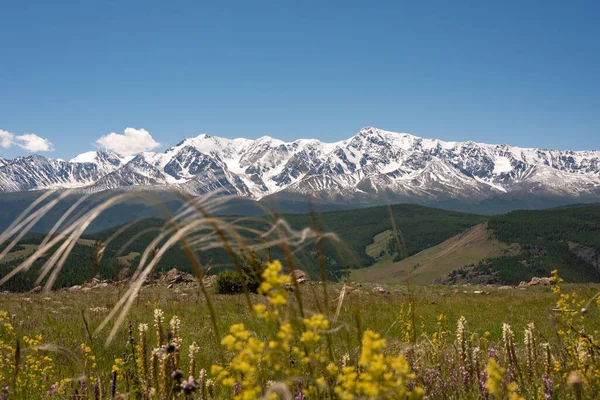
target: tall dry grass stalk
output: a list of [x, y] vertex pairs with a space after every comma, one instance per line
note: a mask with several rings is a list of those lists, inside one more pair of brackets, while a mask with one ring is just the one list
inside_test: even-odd
[[[210, 312], [217, 341], [220, 337], [219, 326], [211, 296], [204, 284], [205, 267], [200, 262], [197, 254], [214, 249], [223, 249], [229, 254], [233, 265], [241, 272], [240, 258], [243, 253], [253, 256], [256, 252], [279, 246], [283, 251], [285, 265], [291, 277], [299, 315], [305, 316], [300, 288], [293, 272], [300, 264], [294, 254], [308, 246], [316, 245], [319, 256], [322, 277], [327, 278], [323, 260], [324, 242], [329, 241], [339, 246], [344, 246], [335, 234], [323, 232], [318, 218], [313, 215], [313, 227], [295, 231], [284, 219], [276, 216], [274, 212], [263, 205], [259, 205], [268, 217], [269, 228], [262, 231], [241, 224], [251, 218], [228, 219], [216, 216], [236, 198], [219, 196], [220, 192], [194, 197], [182, 192], [175, 193], [183, 204], [177, 212], [171, 213], [157, 194], [150, 192], [140, 192], [132, 191], [104, 198], [98, 203], [86, 209], [86, 201], [91, 197], [85, 194], [74, 202], [52, 227], [39, 246], [27, 259], [0, 279], [0, 287], [17, 274], [31, 268], [35, 261], [48, 254], [48, 259], [40, 269], [36, 284], [43, 284], [46, 291], [51, 290], [69, 254], [90, 225], [110, 208], [131, 200], [140, 199], [155, 205], [165, 219], [164, 227], [156, 229], [156, 236], [141, 255], [140, 260], [132, 275], [131, 284], [96, 331], [102, 330], [113, 320], [113, 326], [107, 338], [106, 344], [111, 344], [118, 329], [123, 323], [143, 284], [169, 249], [180, 244], [188, 258]], [[41, 219], [62, 201], [75, 193], [71, 191], [47, 191], [26, 208], [0, 236], [0, 246], [8, 243], [0, 254], [0, 262]], [[141, 220], [134, 220], [122, 226], [95, 250], [96, 264], [100, 262], [107, 246], [126, 230]], [[150, 229], [138, 233], [123, 245], [117, 255], [125, 251], [130, 244], [140, 236], [154, 230]], [[250, 297], [245, 289], [247, 305], [251, 307]], [[326, 300], [322, 312], [329, 308]], [[50, 252], [56, 246], [56, 251]], [[326, 287], [324, 293], [327, 299]]]

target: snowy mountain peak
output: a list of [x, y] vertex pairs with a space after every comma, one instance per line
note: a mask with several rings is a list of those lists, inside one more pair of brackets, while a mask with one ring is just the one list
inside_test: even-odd
[[134, 157], [122, 158], [110, 152], [94, 151], [83, 153], [66, 162], [35, 155], [8, 160], [0, 158], [0, 191], [17, 191], [67, 187], [78, 187], [84, 190], [96, 191], [120, 187], [143, 186], [170, 187], [196, 194], [214, 190], [258, 199], [278, 192], [317, 195], [330, 199], [365, 202], [383, 193], [405, 199], [484, 199], [498, 194], [516, 192], [568, 196], [600, 196], [600, 151], [571, 151], [528, 149], [505, 145], [491, 145], [472, 142], [452, 142], [423, 138], [407, 133], [398, 133], [367, 126], [350, 138], [334, 143], [324, 143], [316, 139], [299, 139], [289, 143], [267, 136], [256, 139], [229, 139], [203, 134], [182, 141], [162, 153], [144, 152]]
[[90, 151], [88, 152], [82, 153], [71, 159], [70, 162], [75, 163], [94, 163], [96, 160], [97, 152], [95, 151]]

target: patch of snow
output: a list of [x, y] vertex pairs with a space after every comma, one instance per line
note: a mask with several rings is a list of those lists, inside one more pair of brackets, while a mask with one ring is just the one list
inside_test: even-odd
[[512, 168], [510, 159], [504, 156], [497, 156], [494, 162], [494, 166], [493, 173], [496, 175], [498, 175], [512, 171]]
[[89, 151], [80, 154], [70, 160], [70, 162], [75, 163], [96, 163], [96, 159], [97, 153], [96, 151]]

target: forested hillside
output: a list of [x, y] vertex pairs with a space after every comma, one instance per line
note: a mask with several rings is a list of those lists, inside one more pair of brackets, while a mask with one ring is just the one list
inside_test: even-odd
[[509, 245], [510, 250], [505, 256], [483, 260], [477, 264], [456, 270], [450, 276], [449, 283], [470, 282], [480, 282], [510, 284], [518, 284], [522, 281], [528, 281], [534, 276], [549, 276], [552, 270], [557, 269], [564, 280], [572, 282], [600, 282], [600, 204], [563, 207], [549, 210], [529, 211], [516, 211], [500, 216], [491, 217], [487, 226], [497, 239]]
[[[538, 211], [517, 211], [489, 218], [487, 226], [488, 234], [482, 240], [493, 240], [506, 245], [503, 256], [483, 260], [469, 266], [457, 265], [445, 283], [476, 282], [480, 283], [517, 284], [534, 276], [548, 276], [551, 270], [558, 269], [565, 280], [575, 282], [600, 282], [600, 205], [585, 205]], [[290, 214], [281, 216], [294, 231], [319, 225], [324, 232], [334, 232], [340, 241], [329, 240], [324, 244], [323, 259], [329, 280], [341, 279], [349, 270], [373, 266], [385, 268], [395, 275], [391, 264], [429, 249], [428, 259], [436, 259], [435, 248], [448, 248], [442, 243], [472, 227], [486, 221], [486, 217], [436, 209], [415, 205], [397, 205], [354, 210], [326, 212], [313, 216], [306, 214]], [[158, 219], [144, 219], [125, 229], [117, 227], [86, 236], [73, 249], [57, 279], [56, 286], [61, 287], [79, 284], [99, 274], [102, 278], [117, 279], [123, 268], [132, 268], [138, 264], [140, 256], [165, 225], [165, 221]], [[30, 255], [44, 236], [30, 234], [0, 262], [0, 276], [4, 275]], [[307, 271], [314, 278], [320, 278], [320, 259], [314, 241], [308, 241], [294, 253], [296, 266]], [[265, 232], [273, 225], [270, 217], [224, 217], [226, 221], [238, 226], [240, 234], [257, 244], [256, 235], [247, 231]], [[171, 268], [191, 272], [189, 261], [178, 243], [167, 251], [155, 270], [156, 275]], [[210, 273], [216, 273], [233, 266], [231, 255], [219, 248], [197, 253], [202, 265], [210, 265]], [[1, 289], [20, 291], [33, 288], [40, 267], [50, 256], [46, 254], [36, 262], [30, 270], [13, 278]], [[274, 246], [256, 254], [261, 259], [284, 257], [280, 246]], [[101, 258], [96, 254], [102, 243], [120, 230], [120, 234], [106, 248]], [[474, 248], [456, 249], [456, 262], [470, 258], [463, 251], [474, 253]], [[445, 276], [452, 261], [439, 271], [438, 278]], [[436, 279], [435, 264], [428, 269], [432, 281]], [[400, 235], [400, 246], [393, 232], [394, 224]], [[419, 255], [418, 262], [410, 263], [421, 267], [423, 257]]]
[[[281, 217], [294, 229], [299, 230], [319, 224], [324, 232], [332, 232], [339, 236], [339, 243], [329, 239], [325, 244], [323, 257], [329, 279], [340, 279], [348, 269], [366, 267], [377, 261], [366, 253], [366, 247], [373, 242], [374, 236], [382, 232], [392, 230], [394, 223], [401, 233], [402, 246], [398, 246], [396, 240], [390, 241], [390, 246], [399, 260], [442, 242], [468, 228], [484, 221], [484, 217], [475, 215], [436, 209], [415, 205], [395, 205], [390, 208], [384, 206], [357, 210], [326, 212], [313, 216], [306, 214], [289, 214]], [[166, 223], [158, 219], [145, 219], [124, 230], [107, 247], [99, 264], [94, 263], [96, 248], [94, 242], [102, 243], [118, 231], [119, 227], [86, 236], [86, 244], [77, 244], [68, 258], [56, 286], [67, 286], [77, 284], [90, 279], [98, 273], [103, 277], [113, 279], [118, 277], [122, 262], [119, 256], [128, 256], [131, 266], [137, 265], [139, 257]], [[305, 270], [315, 278], [320, 278], [319, 257], [314, 241], [295, 253], [297, 267]], [[211, 274], [233, 266], [231, 256], [221, 248], [198, 253], [202, 265], [211, 265]], [[180, 246], [176, 245], [168, 251], [158, 265], [157, 273], [174, 267], [184, 271], [191, 271], [187, 257]], [[5, 290], [26, 290], [32, 288], [39, 268], [47, 258], [47, 254], [29, 271], [16, 277], [5, 285]], [[234, 222], [239, 226], [264, 232], [271, 226], [272, 220], [267, 217], [242, 218], [226, 217], [227, 221]], [[265, 251], [259, 252], [258, 256], [265, 259], [269, 256], [276, 258], [283, 258], [282, 248], [275, 246]], [[0, 264], [0, 276], [4, 274], [25, 258], [21, 257]], [[42, 236], [29, 236], [23, 243], [32, 244], [40, 243]], [[241, 231], [244, 235], [251, 236]]]
[[352, 272], [352, 278], [359, 281], [372, 282], [385, 282], [422, 284], [433, 283], [460, 284], [503, 284], [516, 285], [523, 281], [528, 281], [533, 277], [548, 276], [556, 268], [564, 279], [571, 282], [600, 282], [600, 204], [591, 204], [538, 211], [516, 211], [505, 215], [490, 217], [483, 230], [479, 229], [474, 237], [472, 229], [400, 261], [390, 260], [386, 263], [379, 263], [370, 268]]
[[600, 282], [600, 269], [592, 260], [581, 257], [573, 247], [575, 245], [583, 246], [592, 252], [600, 253], [600, 204], [565, 207], [549, 210], [527, 211], [518, 211], [490, 218], [488, 226], [500, 241], [510, 244], [515, 243], [520, 245], [521, 250], [519, 254], [490, 260], [480, 267], [499, 272], [499, 278], [505, 283], [518, 283], [523, 280], [527, 280], [534, 276], [548, 276], [553, 269], [558, 269], [564, 279], [575, 282]]

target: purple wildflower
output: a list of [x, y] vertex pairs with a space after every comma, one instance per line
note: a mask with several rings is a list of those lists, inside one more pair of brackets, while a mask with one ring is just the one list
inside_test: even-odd
[[94, 400], [100, 400], [101, 396], [100, 390], [100, 386], [98, 382], [95, 382], [94, 385]]
[[482, 399], [485, 400], [489, 399], [489, 393], [487, 389], [487, 382], [488, 376], [485, 370], [484, 370], [480, 372], [479, 383], [479, 387]]
[[171, 377], [174, 380], [178, 382], [180, 382], [183, 377], [183, 372], [180, 370], [176, 370], [172, 372]]
[[233, 386], [233, 392], [234, 396], [240, 395], [242, 388], [241, 384], [236, 382]]
[[198, 385], [197, 383], [191, 375], [187, 380], [183, 381], [180, 386], [183, 393], [187, 396], [191, 395], [194, 392], [198, 389]]
[[552, 399], [553, 391], [553, 384], [551, 376], [550, 378], [545, 372], [542, 377], [542, 381], [544, 400], [548, 400]]
[[0, 394], [0, 400], [3, 400], [8, 399], [9, 391], [9, 386], [6, 382], [2, 388], [2, 392]]
[[296, 390], [294, 398], [294, 400], [305, 400], [305, 396], [303, 392], [304, 384], [302, 379], [297, 379], [296, 382]]

